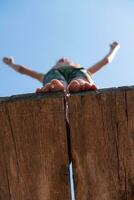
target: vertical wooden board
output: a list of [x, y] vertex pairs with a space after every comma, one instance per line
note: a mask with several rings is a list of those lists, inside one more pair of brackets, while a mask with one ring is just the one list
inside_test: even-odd
[[[131, 149], [130, 145], [131, 138], [127, 139], [127, 134], [128, 130], [126, 110], [126, 99], [125, 92], [121, 91], [119, 95], [117, 90], [113, 91], [98, 93], [91, 93], [80, 96], [71, 96], [69, 100], [69, 117], [71, 133], [70, 132], [72, 150], [72, 154], [74, 165], [75, 186], [75, 190], [76, 200], [122, 200], [127, 199], [132, 200], [134, 197], [131, 191], [131, 195], [128, 195], [129, 191], [128, 182], [129, 181], [126, 173], [128, 173], [129, 167], [130, 162], [132, 162], [134, 156], [132, 148]], [[131, 155], [130, 159], [127, 159], [128, 155], [128, 151], [131, 151]], [[133, 179], [132, 167], [131, 168], [131, 183]], [[131, 198], [127, 197], [131, 196]]]
[[[45, 98], [30, 100], [19, 100], [12, 102], [5, 103], [1, 105], [2, 109], [0, 113], [0, 133], [1, 143], [3, 147], [3, 154], [2, 161], [4, 166], [7, 170], [8, 182], [8, 186], [7, 191], [11, 197], [6, 199], [23, 200], [59, 200], [63, 199], [68, 200], [70, 199], [69, 172], [68, 168], [69, 164], [67, 144], [67, 139], [65, 119], [64, 110], [64, 99], [60, 97], [61, 98], [51, 98], [51, 95], [50, 98]], [[4, 174], [3, 176], [3, 182], [1, 182], [0, 188], [4, 188], [6, 190], [3, 184], [7, 184], [4, 179]]]
[[133, 200], [134, 198], [134, 137], [133, 139], [134, 133], [134, 90], [123, 90], [125, 91], [116, 90], [116, 107], [115, 114], [116, 120], [117, 134], [116, 141], [118, 160], [118, 176], [120, 187], [119, 186], [119, 191], [122, 195], [122, 199]]
[[[2, 138], [0, 133], [0, 199], [3, 200], [1, 199], [5, 200], [9, 200], [10, 198], [10, 194], [9, 183], [8, 178], [7, 167], [6, 162], [4, 157], [4, 153], [2, 143]], [[0, 111], [1, 113], [1, 109]]]
[[125, 169], [126, 179], [126, 196], [128, 200], [134, 200], [134, 90], [130, 90], [125, 92], [126, 105], [126, 109], [127, 127], [127, 140], [126, 139], [125, 143], [126, 145], [126, 141], [128, 141], [127, 142], [125, 154], [125, 161], [126, 167], [125, 165], [126, 171]]

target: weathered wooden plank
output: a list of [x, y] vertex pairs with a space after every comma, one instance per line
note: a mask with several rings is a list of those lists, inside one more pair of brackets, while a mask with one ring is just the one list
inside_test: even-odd
[[134, 102], [134, 90], [120, 89], [114, 89], [110, 91], [106, 90], [99, 92], [93, 92], [77, 95], [71, 95], [69, 99], [69, 111], [70, 131], [70, 136], [74, 170], [75, 184], [75, 190], [76, 200], [134, 200]]
[[63, 200], [61, 199], [70, 200], [69, 172], [69, 162], [67, 146], [67, 139], [65, 118], [64, 109], [64, 98], [60, 96], [54, 97], [45, 95], [39, 98], [38, 94], [34, 99], [28, 97], [23, 99], [22, 97], [13, 100], [11, 99], [0, 102], [0, 200], [10, 200], [8, 199], [16, 200]]

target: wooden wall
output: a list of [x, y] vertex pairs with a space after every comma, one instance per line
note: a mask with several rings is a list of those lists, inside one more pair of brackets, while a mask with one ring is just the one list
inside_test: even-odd
[[62, 96], [56, 96], [52, 95], [39, 98], [36, 94], [37, 98], [33, 98], [28, 96], [23, 99], [20, 96], [18, 99], [14, 98], [15, 99], [10, 98], [0, 103], [0, 200], [58, 200], [62, 199], [66, 200], [70, 199], [69, 172], [68, 168], [69, 162], [67, 148], [66, 125], [64, 111], [64, 100]]
[[134, 200], [134, 90], [124, 89], [115, 89], [111, 90], [105, 90], [101, 92], [84, 95], [79, 96], [75, 95], [69, 98], [69, 111], [70, 125], [71, 133], [70, 131], [71, 141], [75, 183], [75, 190], [76, 200]]
[[69, 163], [70, 157], [73, 161], [75, 192], [75, 196], [76, 200], [134, 200], [134, 87], [123, 87], [119, 88], [100, 90], [96, 92], [87, 92], [72, 94], [67, 98], [68, 104], [68, 112], [69, 124], [67, 124], [64, 97], [62, 94], [49, 94], [41, 95], [39, 94], [23, 95], [6, 98], [0, 98], [0, 200], [71, 200], [70, 192], [69, 171]]

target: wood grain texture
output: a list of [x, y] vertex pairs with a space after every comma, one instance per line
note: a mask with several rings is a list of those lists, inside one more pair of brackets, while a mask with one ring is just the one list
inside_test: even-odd
[[71, 145], [74, 169], [75, 191], [76, 200], [134, 200], [134, 88], [132, 89], [120, 89], [106, 90], [98, 92], [92, 92], [76, 95], [71, 95], [69, 99], [69, 113]]
[[63, 200], [69, 200], [70, 198], [69, 171], [68, 167], [69, 163], [67, 145], [66, 127], [64, 109], [64, 97], [46, 97], [39, 98], [37, 94], [33, 101], [32, 96], [29, 100], [28, 96], [26, 99], [18, 98], [12, 101], [7, 99], [0, 102], [0, 200]]

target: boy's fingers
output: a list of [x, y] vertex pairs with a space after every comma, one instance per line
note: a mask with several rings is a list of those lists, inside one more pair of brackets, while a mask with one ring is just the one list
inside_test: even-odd
[[14, 59], [11, 57], [4, 57], [3, 60], [4, 63], [9, 64], [14, 62]]
[[6, 62], [7, 60], [7, 58], [5, 56], [3, 59], [3, 62]]
[[7, 63], [8, 61], [9, 63], [9, 58], [5, 57], [3, 58], [3, 62]]
[[113, 43], [114, 45], [118, 45], [118, 42], [114, 41]]
[[120, 44], [119, 43], [115, 41], [116, 42], [114, 42], [111, 44], [110, 45], [111, 48], [119, 47], [120, 49]]

